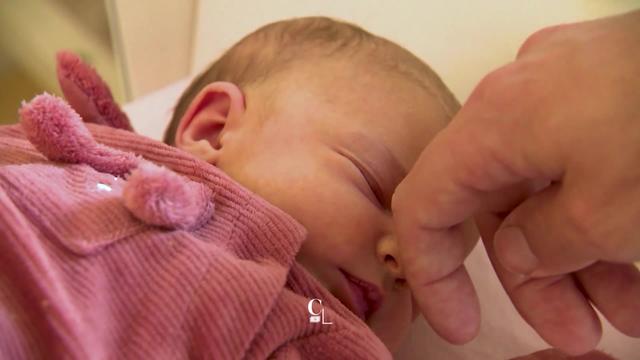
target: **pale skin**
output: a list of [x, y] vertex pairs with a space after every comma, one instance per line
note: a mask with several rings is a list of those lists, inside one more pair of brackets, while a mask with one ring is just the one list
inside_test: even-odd
[[640, 208], [640, 10], [625, 15], [545, 29], [531, 36], [522, 46], [515, 61], [491, 73], [481, 81], [450, 125], [433, 139], [394, 194], [392, 206], [399, 236], [400, 253], [407, 278], [422, 313], [437, 332], [450, 342], [465, 343], [476, 336], [480, 319], [475, 291], [462, 263], [476, 241], [459, 235], [460, 224], [474, 215], [495, 270], [512, 302], [526, 321], [551, 345], [573, 355], [583, 354], [596, 346], [601, 336], [601, 324], [593, 308], [598, 309], [613, 326], [628, 336], [640, 337], [640, 272], [632, 263], [640, 259], [640, 239], [638, 233]]
[[[302, 64], [269, 85], [261, 85], [242, 90], [232, 83], [218, 82], [207, 85], [194, 100], [182, 119], [176, 135], [176, 145], [218, 167], [238, 182], [294, 217], [308, 230], [308, 235], [296, 259], [340, 300], [341, 268], [382, 288], [385, 296], [382, 307], [366, 322], [391, 351], [396, 349], [405, 337], [411, 323], [418, 314], [407, 286], [399, 259], [394, 225], [390, 210], [391, 197], [397, 185], [413, 165], [421, 151], [438, 131], [446, 125], [446, 114], [433, 96], [410, 80], [359, 64], [352, 64], [349, 59]], [[365, 168], [374, 179], [367, 180], [358, 166]]]

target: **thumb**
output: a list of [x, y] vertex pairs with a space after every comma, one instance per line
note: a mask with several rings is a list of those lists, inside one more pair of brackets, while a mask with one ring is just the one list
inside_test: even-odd
[[512, 211], [503, 222], [494, 237], [494, 244], [496, 256], [501, 264], [510, 271], [517, 273], [535, 276], [545, 276], [569, 273], [584, 268], [597, 260], [599, 256], [599, 248], [594, 242], [590, 241], [589, 226], [582, 221], [585, 203], [572, 201], [567, 192], [563, 191], [560, 183], [554, 183], [546, 188], [529, 197]]

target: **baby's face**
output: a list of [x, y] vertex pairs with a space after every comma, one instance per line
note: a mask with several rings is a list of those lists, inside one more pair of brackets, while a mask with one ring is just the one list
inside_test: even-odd
[[[228, 127], [216, 165], [237, 181], [293, 216], [308, 229], [308, 236], [296, 259], [329, 290], [355, 313], [361, 316], [390, 349], [395, 349], [402, 340], [417, 313], [411, 294], [404, 281], [390, 209], [391, 198], [395, 188], [414, 163], [422, 150], [445, 124], [445, 113], [432, 95], [411, 81], [398, 76], [375, 72], [367, 69], [335, 64], [292, 75], [281, 85], [266, 117], [259, 104], [251, 103], [251, 93], [247, 97], [248, 105], [242, 117]], [[367, 302], [354, 287], [350, 277], [358, 277], [378, 289], [369, 291], [369, 296], [379, 299]]]

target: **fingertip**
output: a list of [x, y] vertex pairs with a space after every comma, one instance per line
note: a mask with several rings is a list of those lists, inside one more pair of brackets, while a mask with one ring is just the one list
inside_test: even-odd
[[592, 329], [592, 331], [582, 331], [582, 333], [575, 338], [566, 342], [567, 343], [554, 345], [557, 348], [561, 350], [568, 355], [573, 356], [577, 356], [584, 355], [592, 351], [596, 348], [599, 343], [602, 336], [602, 329], [600, 323], [598, 323], [597, 329]]
[[582, 323], [578, 322], [574, 323], [573, 326], [567, 326], [566, 332], [564, 336], [560, 335], [554, 340], [557, 342], [549, 341], [550, 344], [560, 349], [567, 354], [573, 356], [583, 355], [595, 349], [599, 343], [602, 337], [602, 326], [600, 321], [591, 308], [590, 310], [594, 313], [591, 318], [585, 318]]
[[465, 268], [461, 265], [454, 272], [443, 278], [432, 283], [421, 286], [413, 293], [425, 319], [438, 335], [450, 343], [458, 345], [465, 344], [472, 340], [478, 335], [480, 328], [480, 310], [479, 301], [473, 285]]
[[630, 322], [624, 325], [626, 325], [627, 326], [621, 328], [621, 332], [630, 337], [636, 338], [640, 338], [640, 323], [636, 322]]
[[577, 288], [573, 277], [569, 275], [560, 276], [529, 280], [508, 291], [517, 309], [525, 319], [547, 343], [569, 355], [576, 356], [584, 354], [596, 348], [602, 336], [602, 327], [599, 317], [581, 291]]
[[462, 323], [455, 327], [453, 331], [445, 337], [446, 336], [442, 336], [450, 343], [456, 345], [463, 345], [473, 340], [478, 336], [480, 328], [480, 317], [475, 315], [475, 319], [465, 321], [465, 323]]
[[633, 337], [640, 337], [640, 293], [640, 271], [635, 265], [603, 262], [598, 262], [578, 272], [576, 276], [593, 304], [597, 307], [601, 314], [616, 328], [624, 334]]
[[579, 356], [584, 355], [594, 350], [600, 342], [602, 335], [602, 328], [600, 323], [597, 319], [589, 324], [582, 323], [581, 326], [574, 326], [577, 324], [567, 325], [563, 334], [559, 334], [539, 333], [541, 336], [547, 343], [573, 358]]

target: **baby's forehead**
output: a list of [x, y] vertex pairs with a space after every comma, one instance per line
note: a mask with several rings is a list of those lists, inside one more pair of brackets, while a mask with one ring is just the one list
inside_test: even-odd
[[[447, 119], [443, 111], [431, 94], [405, 80], [409, 85], [396, 85], [383, 79], [381, 81], [344, 83], [343, 81], [333, 81], [333, 86], [326, 86], [306, 91], [293, 87], [288, 94], [282, 94], [283, 114], [291, 114], [291, 117], [303, 120], [302, 124], [319, 131], [329, 140], [338, 140], [348, 144], [361, 145], [373, 142], [386, 144], [401, 161], [405, 169], [412, 166], [417, 153], [427, 146], [433, 136], [446, 125]], [[358, 146], [359, 150], [367, 151], [367, 146]]]
[[446, 125], [449, 118], [433, 91], [427, 90], [402, 74], [364, 66], [350, 59], [328, 60], [305, 62], [279, 75], [274, 86], [265, 88], [261, 95], [269, 99], [271, 108], [279, 117], [306, 120], [303, 124], [306, 126], [322, 128], [327, 134], [332, 135], [340, 131], [357, 131], [388, 142], [402, 142], [411, 154], [426, 146], [434, 134]]
[[[357, 59], [340, 58], [336, 59], [322, 59], [298, 63], [273, 77], [272, 81], [278, 85], [279, 91], [306, 91], [313, 92], [315, 96], [328, 100], [333, 104], [350, 105], [355, 97], [362, 96], [370, 98], [374, 96], [383, 96], [388, 98], [387, 103], [419, 98], [422, 102], [438, 98], [437, 90], [429, 84], [429, 79], [409, 76], [403, 73], [385, 68], [372, 61], [363, 62]], [[338, 101], [341, 99], [351, 101], [351, 103]]]
[[309, 119], [314, 124], [318, 122], [330, 126], [330, 130], [352, 129], [373, 135], [404, 136], [405, 141], [416, 141], [425, 146], [425, 138], [446, 126], [449, 118], [433, 92], [427, 90], [401, 75], [384, 72], [373, 72], [353, 67], [351, 63], [325, 63], [320, 66], [309, 64], [281, 78], [277, 87], [266, 89], [267, 96], [271, 97], [278, 113], [301, 119]]

